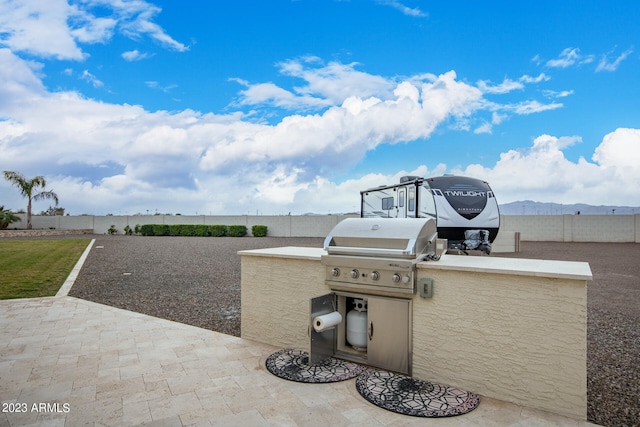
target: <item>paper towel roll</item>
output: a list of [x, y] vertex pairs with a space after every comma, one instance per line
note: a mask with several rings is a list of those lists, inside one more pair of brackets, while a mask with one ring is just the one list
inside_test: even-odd
[[321, 332], [325, 330], [329, 329], [341, 323], [343, 318], [339, 312], [332, 312], [327, 314], [315, 317], [313, 320], [313, 326], [316, 332]]

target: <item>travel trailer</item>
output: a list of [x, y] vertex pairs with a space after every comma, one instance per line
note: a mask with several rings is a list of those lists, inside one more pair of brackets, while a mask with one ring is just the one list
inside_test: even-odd
[[[427, 178], [413, 176], [402, 177], [399, 184], [378, 187], [361, 191], [361, 218], [435, 218], [437, 227], [438, 237], [449, 240], [449, 248], [468, 249], [478, 249], [490, 253], [490, 243], [496, 238], [499, 228], [500, 217], [498, 205], [492, 189], [487, 182], [475, 178], [450, 175]], [[488, 247], [472, 248], [464, 241], [480, 239]]]

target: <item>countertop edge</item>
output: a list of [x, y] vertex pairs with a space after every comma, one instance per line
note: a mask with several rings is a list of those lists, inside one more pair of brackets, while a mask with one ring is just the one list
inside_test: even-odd
[[320, 261], [322, 255], [326, 255], [326, 251], [322, 248], [306, 247], [299, 247], [289, 246], [287, 247], [281, 247], [247, 250], [237, 251], [238, 255], [243, 256], [250, 256], [274, 258], [303, 259], [316, 261]]
[[[431, 269], [485, 273], [554, 278], [590, 281], [594, 279], [588, 262], [546, 260], [517, 258], [452, 255], [445, 254], [437, 261], [425, 261], [417, 263], [417, 268], [421, 270], [427, 270]], [[323, 248], [309, 247], [299, 247], [290, 246], [286, 247], [279, 247], [237, 251], [238, 255], [272, 258], [295, 259], [301, 259], [315, 261], [320, 261], [321, 257], [327, 253]]]
[[465, 271], [486, 273], [555, 278], [591, 281], [593, 277], [590, 267], [587, 262], [529, 259], [525, 258], [481, 257], [444, 254], [439, 261], [426, 261], [418, 263], [417, 268], [422, 269], [432, 269]]

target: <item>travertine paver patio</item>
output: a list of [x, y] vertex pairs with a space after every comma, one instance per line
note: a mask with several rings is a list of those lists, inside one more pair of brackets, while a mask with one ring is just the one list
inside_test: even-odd
[[[329, 426], [422, 425], [433, 423], [441, 426], [514, 425], [559, 425], [578, 426], [589, 424], [485, 398], [477, 409], [463, 416], [434, 420], [403, 416], [374, 407], [358, 395], [353, 380], [330, 384], [300, 384], [276, 378], [264, 368], [264, 361], [276, 348], [247, 340], [66, 296], [46, 298], [0, 301], [0, 390], [3, 412], [0, 416], [0, 426], [35, 425], [129, 425], [150, 424], [158, 426], [203, 425], [251, 425]], [[15, 412], [15, 408], [27, 410], [22, 413]]]

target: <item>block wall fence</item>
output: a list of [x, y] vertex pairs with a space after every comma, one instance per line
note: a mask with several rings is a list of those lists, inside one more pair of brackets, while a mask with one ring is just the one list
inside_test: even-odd
[[[268, 235], [276, 237], [325, 237], [336, 224], [346, 218], [354, 216], [342, 215], [302, 216], [254, 216], [250, 215], [222, 216], [201, 215], [197, 216], [179, 215], [142, 215], [138, 216], [32, 216], [33, 229], [81, 230], [92, 229], [94, 234], [106, 234], [108, 229], [113, 224], [121, 235], [126, 224], [134, 229], [135, 225], [154, 224], [198, 224], [245, 225], [250, 232], [252, 225], [267, 225]], [[493, 246], [495, 252], [513, 252], [516, 246], [516, 241], [518, 234], [521, 241], [588, 242], [640, 243], [640, 214], [633, 215], [502, 215], [499, 234]], [[26, 214], [19, 214], [23, 221], [11, 224], [11, 228], [26, 229]]]

